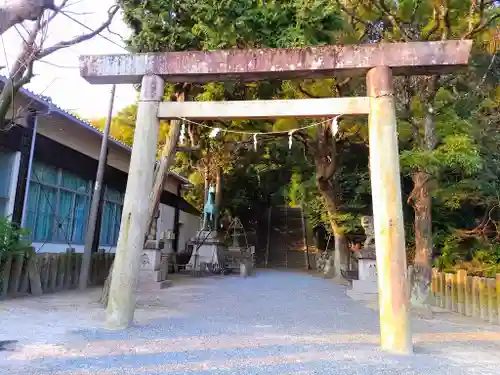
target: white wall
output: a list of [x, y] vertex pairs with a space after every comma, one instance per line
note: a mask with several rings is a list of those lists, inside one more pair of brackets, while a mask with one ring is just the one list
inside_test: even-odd
[[190, 239], [195, 237], [198, 230], [200, 230], [201, 225], [200, 222], [200, 216], [187, 213], [183, 211], [180, 211], [180, 217], [179, 222], [182, 224], [180, 228], [179, 239], [179, 252], [185, 251], [186, 244]]
[[[181, 210], [179, 216], [179, 221], [181, 224], [179, 234], [179, 247], [178, 251], [180, 252], [184, 251], [186, 244], [191, 238], [195, 237], [196, 233], [199, 229], [199, 217], [196, 215], [189, 214]], [[159, 239], [163, 231], [174, 231], [174, 222], [175, 208], [160, 203], [160, 216], [158, 220], [157, 234]]]
[[173, 231], [174, 224], [174, 220], [175, 208], [168, 206], [164, 204], [160, 204], [160, 215], [158, 219], [157, 228], [157, 238], [161, 238], [161, 233], [165, 231]]

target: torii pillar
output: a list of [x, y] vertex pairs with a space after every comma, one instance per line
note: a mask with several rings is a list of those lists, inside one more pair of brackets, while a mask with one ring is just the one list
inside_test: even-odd
[[[147, 198], [151, 189], [155, 147], [158, 130], [158, 117], [173, 118], [181, 113], [199, 112], [188, 117], [203, 118], [202, 107], [209, 107], [211, 115], [217, 118], [244, 118], [294, 116], [306, 117], [308, 110], [317, 115], [354, 113], [369, 115], [370, 167], [378, 276], [381, 344], [382, 349], [395, 353], [408, 354], [412, 352], [409, 297], [401, 190], [395, 106], [392, 83], [392, 75], [445, 74], [468, 64], [472, 40], [455, 41], [371, 44], [367, 45], [325, 46], [296, 49], [261, 49], [202, 52], [172, 52], [153, 54], [86, 56], [80, 58], [82, 76], [92, 84], [142, 83], [141, 100], [139, 104], [134, 142], [110, 294], [110, 304], [108, 308], [108, 326], [124, 327], [132, 322], [135, 305], [135, 288], [139, 266], [139, 258], [146, 227]], [[324, 110], [324, 99], [302, 102], [298, 100], [291, 104], [287, 100], [277, 104], [248, 102], [211, 104], [207, 103], [159, 103], [162, 81], [202, 83], [211, 81], [315, 78], [367, 74], [367, 98], [332, 99], [332, 112]]]

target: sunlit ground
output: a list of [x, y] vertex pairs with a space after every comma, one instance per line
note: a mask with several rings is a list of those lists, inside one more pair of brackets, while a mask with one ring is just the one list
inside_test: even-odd
[[136, 316], [137, 324], [125, 331], [108, 331], [102, 328], [104, 312], [96, 303], [99, 291], [62, 293], [49, 296], [4, 302], [0, 304], [1, 340], [19, 340], [14, 351], [0, 352], [0, 374], [254, 374], [466, 374], [500, 374], [500, 327], [449, 314], [437, 314], [432, 321], [413, 319], [415, 355], [405, 357], [389, 355], [378, 349], [378, 312], [346, 297], [343, 288], [332, 281], [300, 273], [265, 271], [247, 279], [236, 277], [176, 278], [171, 289], [141, 294]]

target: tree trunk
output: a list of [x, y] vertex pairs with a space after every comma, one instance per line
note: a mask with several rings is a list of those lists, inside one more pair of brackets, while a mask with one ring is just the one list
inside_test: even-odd
[[348, 249], [347, 240], [345, 236], [342, 232], [337, 232], [339, 233], [334, 234], [335, 238], [335, 246], [334, 265], [335, 275], [334, 275], [336, 279], [342, 279], [341, 270], [344, 269], [348, 269]]
[[103, 307], [107, 307], [108, 303], [110, 286], [111, 284], [111, 278], [113, 270], [114, 264], [114, 260], [113, 263], [112, 263], [105, 281], [104, 284], [99, 302]]
[[216, 185], [215, 204], [215, 208], [214, 227], [217, 231], [219, 229], [220, 217], [220, 211], [222, 203], [223, 180], [223, 172], [221, 167], [217, 167], [216, 174]]
[[[33, 49], [36, 38], [39, 32], [40, 27], [37, 23], [30, 32], [27, 41], [23, 44], [23, 48], [18, 56], [9, 73], [9, 77], [0, 93], [0, 131], [6, 129], [9, 125], [5, 120], [9, 110], [13, 104], [14, 97], [20, 87], [29, 82], [33, 74]], [[12, 108], [13, 112], [12, 115], [13, 119], [17, 115], [15, 112], [17, 108]]]
[[413, 267], [410, 280], [411, 296], [411, 301], [414, 306], [418, 306], [427, 305], [430, 294], [430, 286], [432, 271], [431, 261], [433, 244], [432, 233], [432, 221], [431, 212], [432, 206], [431, 197], [429, 193], [429, 177], [425, 172], [419, 171], [413, 175], [414, 188], [412, 194], [414, 210], [415, 245], [416, 247]]
[[208, 200], [208, 195], [210, 183], [210, 171], [208, 161], [204, 168], [204, 205]]
[[[423, 170], [414, 173], [413, 177], [413, 190], [409, 197], [414, 209], [414, 213], [415, 245], [416, 245], [414, 263], [409, 281], [410, 287], [411, 302], [414, 307], [429, 309], [430, 287], [432, 272], [432, 251], [433, 247], [432, 224], [431, 209], [432, 211], [432, 202], [430, 193], [431, 189], [431, 176]], [[424, 137], [422, 147], [430, 152], [435, 149], [437, 144], [437, 138], [435, 126], [434, 110], [430, 103], [427, 108], [426, 115], [424, 119]]]
[[329, 183], [323, 180], [318, 180], [318, 186], [324, 200], [330, 219], [330, 223], [334, 236], [335, 243], [334, 264], [334, 278], [341, 279], [341, 269], [346, 269], [347, 267], [348, 251], [347, 240], [336, 219], [336, 216], [339, 212], [338, 194], [337, 189]]
[[45, 10], [55, 10], [55, 5], [53, 0], [0, 0], [0, 36], [11, 27], [26, 20], [34, 21], [38, 19]]
[[[147, 233], [149, 232], [155, 216], [159, 208], [160, 200], [168, 174], [170, 167], [174, 164], [176, 152], [176, 148], [181, 130], [181, 120], [171, 120], [170, 125], [169, 133], [167, 136], [166, 142], [163, 148], [160, 160], [155, 177], [152, 191], [149, 197], [148, 218]], [[184, 94], [180, 94], [176, 97], [178, 101], [184, 101]]]
[[304, 205], [302, 201], [300, 208], [301, 212], [301, 217], [304, 246], [305, 266], [307, 270], [310, 270], [311, 268], [309, 257], [309, 252], [308, 241], [307, 230], [306, 219], [304, 213]]

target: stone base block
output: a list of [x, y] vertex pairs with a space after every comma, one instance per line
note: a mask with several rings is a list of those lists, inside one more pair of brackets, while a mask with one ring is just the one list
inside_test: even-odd
[[352, 283], [352, 290], [358, 293], [369, 294], [378, 294], [378, 285], [376, 281], [358, 280], [353, 280]]
[[240, 265], [240, 276], [245, 277], [252, 276], [254, 275], [254, 271], [251, 263], [249, 262], [241, 262]]
[[378, 285], [376, 281], [358, 280], [352, 280], [352, 288], [346, 291], [346, 294], [351, 298], [355, 300], [366, 301], [378, 301]]
[[156, 282], [145, 282], [139, 283], [138, 288], [139, 291], [152, 291], [165, 289], [172, 286], [172, 280], [162, 280], [164, 281]]
[[186, 270], [195, 271], [200, 271], [200, 266], [203, 264], [210, 264], [222, 266], [224, 263], [224, 254], [226, 249], [222, 242], [216, 239], [209, 242], [207, 241], [200, 245], [194, 242], [194, 249], [190, 259], [186, 266]]
[[160, 289], [164, 289], [172, 286], [173, 284], [172, 280], [164, 280], [158, 283], [154, 283], [158, 285]]
[[154, 270], [149, 271], [141, 270], [139, 273], [139, 283], [158, 282], [160, 282], [166, 279], [164, 272], [160, 271], [152, 271]]
[[347, 297], [348, 295], [351, 299], [359, 301], [374, 302], [378, 301], [378, 292], [377, 294], [373, 293], [363, 293], [350, 289], [346, 291]]

